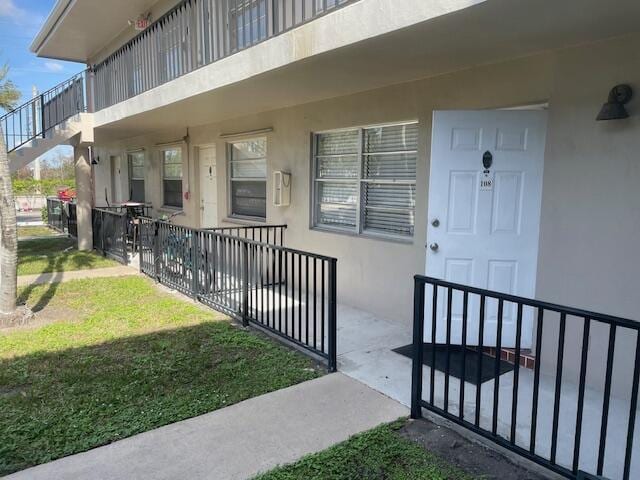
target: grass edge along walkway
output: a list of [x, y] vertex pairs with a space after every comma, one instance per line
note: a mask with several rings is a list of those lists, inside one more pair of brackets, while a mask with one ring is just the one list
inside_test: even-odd
[[283, 466], [257, 476], [252, 480], [342, 480], [365, 479], [406, 480], [472, 480], [472, 477], [427, 451], [417, 444], [401, 436], [398, 432], [406, 423], [407, 419], [401, 419], [395, 422], [383, 425], [363, 433], [355, 435], [346, 441], [333, 446], [324, 451], [309, 455], [292, 464]]
[[163, 292], [145, 277], [133, 276], [121, 278], [103, 278], [29, 287], [20, 291], [29, 306], [43, 315], [57, 317], [44, 326], [0, 332], [0, 429], [3, 433], [0, 445], [0, 476], [81, 452], [169, 424], [204, 414], [247, 399], [321, 376], [311, 360], [258, 333], [240, 328], [221, 315]]

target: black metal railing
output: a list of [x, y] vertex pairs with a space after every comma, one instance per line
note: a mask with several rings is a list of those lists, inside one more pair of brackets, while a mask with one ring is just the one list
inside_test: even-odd
[[94, 249], [98, 250], [106, 256], [126, 265], [128, 262], [127, 237], [128, 220], [126, 212], [119, 212], [97, 208], [92, 209], [92, 221], [93, 243]]
[[337, 369], [336, 333], [336, 259], [283, 247], [285, 226], [234, 227], [230, 229], [218, 229], [200, 230], [142, 218], [139, 223], [140, 253], [140, 270], [161, 283], [190, 296], [206, 305], [230, 315], [248, 325], [257, 326], [325, 360], [331, 372]]
[[272, 244], [280, 246], [284, 246], [284, 234], [287, 227], [286, 225], [257, 225], [259, 226], [251, 225], [249, 226], [219, 227], [218, 228], [204, 229], [206, 231], [212, 231], [220, 234], [237, 237], [250, 240]]
[[50, 197], [46, 199], [47, 204], [47, 222], [48, 226], [61, 233], [66, 233], [72, 237], [77, 238], [77, 204], [70, 202], [61, 200], [57, 198]]
[[174, 8], [102, 62], [93, 67], [95, 74], [95, 103], [97, 111], [123, 101], [240, 51], [315, 19], [342, 6], [359, 0], [183, 0]]
[[64, 233], [67, 225], [67, 217], [64, 206], [64, 202], [56, 198], [46, 198], [47, 206], [47, 222], [48, 226], [57, 231]]
[[[640, 324], [634, 321], [420, 276], [415, 276], [414, 299], [413, 353], [411, 412], [412, 418], [420, 418], [424, 407], [566, 477], [574, 479], [582, 472], [627, 480], [631, 480], [631, 466], [634, 459], [634, 441], [640, 371]], [[531, 342], [535, 349], [535, 367], [533, 372], [520, 368], [527, 326], [532, 326]], [[515, 356], [510, 373], [503, 375], [504, 363], [501, 352], [490, 357], [483, 353], [489, 345], [498, 353], [508, 346]], [[617, 397], [613, 392], [613, 371], [624, 380], [618, 382]], [[455, 349], [459, 363], [453, 376], [452, 353]], [[426, 360], [431, 367], [425, 376], [422, 363]], [[611, 415], [617, 420], [613, 429], [608, 425]], [[487, 368], [493, 381], [483, 381]], [[506, 333], [506, 329], [515, 330], [515, 336]], [[425, 345], [430, 347], [425, 358]]]
[[6, 146], [9, 153], [38, 138], [44, 138], [51, 129], [79, 113], [87, 111], [88, 101], [86, 84], [87, 78], [87, 72], [83, 71], [0, 117], [0, 127], [5, 137]]

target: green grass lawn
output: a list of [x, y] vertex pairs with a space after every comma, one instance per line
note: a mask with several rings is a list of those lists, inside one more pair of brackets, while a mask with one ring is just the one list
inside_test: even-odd
[[21, 292], [22, 299], [40, 314], [39, 322], [49, 322], [39, 327], [0, 331], [0, 476], [118, 440], [142, 432], [230, 405], [246, 399], [317, 377], [320, 373], [309, 359], [280, 345], [261, 335], [237, 327], [222, 316], [158, 290], [151, 281], [141, 277], [124, 277], [84, 280], [41, 286], [31, 286]]
[[115, 266], [119, 264], [94, 252], [81, 252], [76, 249], [76, 241], [70, 238], [62, 237], [45, 238], [19, 241], [18, 252], [18, 275], [25, 275], [101, 268]]
[[19, 227], [17, 232], [19, 238], [32, 237], [49, 237], [59, 235], [56, 231], [46, 226], [26, 226], [24, 227]]
[[469, 475], [447, 464], [441, 459], [424, 450], [421, 446], [399, 435], [398, 430], [404, 425], [404, 421], [399, 421], [393, 424], [380, 426], [370, 431], [357, 435], [346, 441], [321, 452], [306, 457], [291, 465], [281, 467], [259, 476], [254, 480], [353, 480], [357, 479], [386, 480], [472, 480]]

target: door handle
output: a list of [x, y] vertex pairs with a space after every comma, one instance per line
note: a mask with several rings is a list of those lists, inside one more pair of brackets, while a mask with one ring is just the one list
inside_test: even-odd
[[429, 247], [433, 252], [437, 252], [439, 250], [439, 246], [438, 243], [431, 243], [429, 246]]

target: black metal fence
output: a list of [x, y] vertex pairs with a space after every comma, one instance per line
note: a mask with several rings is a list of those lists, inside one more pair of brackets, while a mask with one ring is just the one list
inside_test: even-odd
[[102, 253], [106, 256], [126, 265], [128, 263], [127, 234], [128, 221], [126, 212], [120, 212], [97, 208], [92, 209], [92, 220], [93, 242], [94, 248]]
[[160, 85], [308, 22], [355, 0], [184, 0], [125, 45], [93, 68], [95, 75], [95, 99], [96, 109], [102, 109], [128, 99]]
[[[414, 300], [413, 355], [411, 413], [413, 418], [420, 418], [424, 407], [568, 478], [576, 478], [581, 471], [599, 476], [606, 472], [605, 466], [617, 465], [616, 478], [631, 480], [631, 466], [634, 459], [634, 440], [640, 371], [640, 324], [634, 321], [420, 276], [415, 276]], [[532, 326], [535, 333], [535, 368], [533, 372], [520, 367], [525, 323]], [[504, 366], [500, 354], [488, 357], [482, 353], [489, 344], [498, 353], [506, 346], [512, 347], [515, 355], [511, 374], [501, 376]], [[515, 330], [515, 344], [505, 342], [507, 321]], [[493, 382], [483, 382], [483, 362], [488, 363]], [[612, 389], [614, 370], [620, 379], [615, 400]], [[457, 348], [459, 365], [453, 375], [452, 352]], [[441, 338], [440, 353], [446, 358], [438, 364], [436, 343]], [[425, 340], [430, 343], [429, 358], [425, 358]], [[426, 360], [431, 367], [425, 376], [422, 363]], [[615, 427], [608, 425], [615, 412]], [[425, 383], [429, 388], [423, 393]]]
[[285, 226], [236, 227], [229, 229], [198, 230], [143, 218], [139, 224], [140, 252], [140, 270], [163, 284], [193, 297], [202, 303], [242, 321], [268, 331], [325, 360], [330, 371], [335, 371], [337, 366], [336, 337], [336, 259], [283, 247]]
[[63, 201], [57, 198], [47, 198], [47, 222], [48, 226], [62, 233], [66, 233], [72, 237], [77, 238], [77, 205], [73, 203]]
[[56, 198], [47, 198], [47, 220], [48, 226], [60, 232], [64, 232], [67, 224], [65, 211], [64, 206], [64, 202]]
[[35, 139], [45, 137], [49, 130], [79, 113], [87, 111], [88, 102], [86, 85], [87, 75], [86, 70], [65, 81], [0, 117], [0, 127], [4, 135], [8, 153], [10, 153]]
[[68, 203], [67, 206], [68, 211], [67, 224], [67, 232], [71, 237], [78, 238], [77, 221], [77, 205], [74, 203]]

